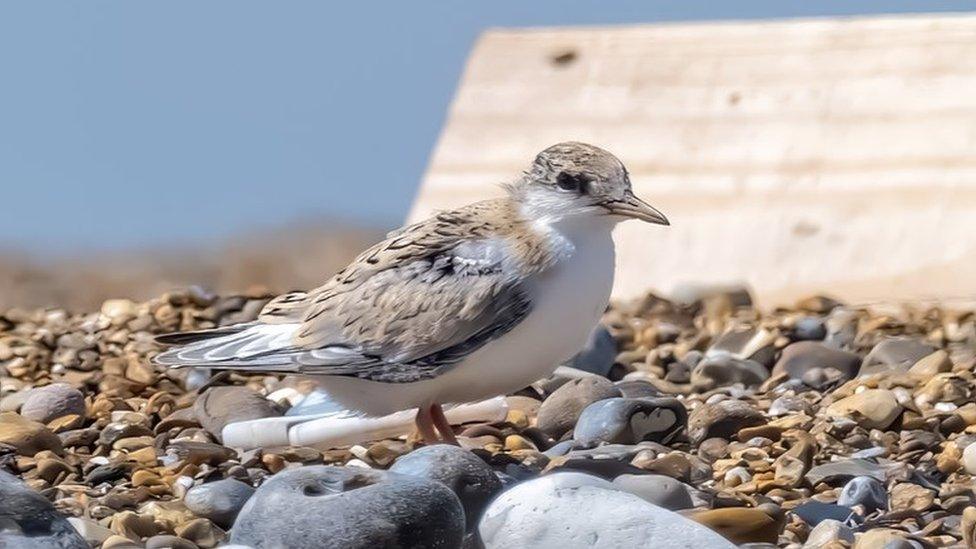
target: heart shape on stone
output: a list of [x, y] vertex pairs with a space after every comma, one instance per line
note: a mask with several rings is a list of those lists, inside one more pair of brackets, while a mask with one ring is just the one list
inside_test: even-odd
[[677, 419], [676, 414], [671, 410], [667, 408], [657, 408], [649, 412], [641, 411], [636, 411], [630, 418], [630, 426], [635, 438], [639, 440], [644, 440], [650, 434], [655, 433], [668, 432], [675, 426]]

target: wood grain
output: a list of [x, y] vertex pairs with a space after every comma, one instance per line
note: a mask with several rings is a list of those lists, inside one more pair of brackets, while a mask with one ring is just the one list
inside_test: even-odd
[[633, 296], [651, 287], [667, 293], [683, 283], [748, 282], [766, 303], [782, 302], [818, 290], [851, 300], [976, 296], [976, 15], [951, 15], [839, 19], [487, 31], [475, 46], [411, 214], [412, 219], [498, 193], [495, 184], [513, 178], [540, 149], [558, 141], [577, 140], [598, 144], [617, 154], [630, 169], [637, 193], [665, 212], [674, 223], [668, 230], [632, 222], [620, 226], [616, 297]]

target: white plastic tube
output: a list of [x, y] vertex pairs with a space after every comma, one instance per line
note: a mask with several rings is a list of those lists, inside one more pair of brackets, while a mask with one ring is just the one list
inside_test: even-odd
[[[268, 418], [229, 424], [222, 429], [223, 444], [230, 447], [249, 449], [260, 447], [293, 445], [323, 448], [334, 448], [408, 434], [413, 429], [416, 408], [376, 418], [358, 416], [348, 413]], [[494, 422], [504, 420], [508, 412], [508, 403], [502, 395], [488, 400], [455, 406], [444, 411], [449, 423], [460, 424], [471, 422]]]

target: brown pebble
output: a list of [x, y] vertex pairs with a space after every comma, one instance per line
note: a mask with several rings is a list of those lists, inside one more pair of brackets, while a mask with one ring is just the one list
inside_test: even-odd
[[21, 455], [31, 456], [42, 450], [51, 450], [59, 455], [63, 454], [63, 447], [60, 439], [43, 424], [26, 419], [14, 412], [0, 412], [0, 442], [13, 448]]
[[208, 549], [216, 546], [223, 542], [226, 537], [226, 533], [207, 519], [203, 518], [199, 518], [176, 527], [175, 533], [180, 537], [190, 540], [202, 549]]
[[776, 543], [783, 526], [782, 521], [770, 516], [763, 510], [739, 507], [740, 508], [726, 508], [701, 511], [690, 514], [689, 518], [714, 530], [730, 541], [737, 544], [754, 543]]
[[287, 463], [285, 459], [281, 456], [276, 454], [264, 454], [261, 461], [268, 470], [272, 473], [277, 473], [284, 469]]
[[118, 534], [133, 540], [154, 535], [159, 532], [152, 516], [148, 515], [141, 515], [131, 511], [122, 511], [112, 517], [110, 528]]

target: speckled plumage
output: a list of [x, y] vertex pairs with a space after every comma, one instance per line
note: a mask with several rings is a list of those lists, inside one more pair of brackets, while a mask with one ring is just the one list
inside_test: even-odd
[[[157, 355], [156, 363], [175, 366], [196, 366], [305, 374], [418, 387], [416, 400], [423, 397], [422, 382], [435, 380], [518, 327], [533, 312], [547, 277], [555, 280], [567, 257], [598, 257], [576, 252], [579, 241], [611, 252], [574, 269], [600, 269], [593, 290], [578, 289], [593, 296], [578, 323], [587, 330], [572, 329], [571, 346], [590, 329], [606, 303], [613, 272], [611, 228], [623, 216], [633, 216], [637, 207], [645, 217], [661, 215], [633, 197], [624, 165], [606, 151], [585, 144], [565, 143], [544, 150], [504, 198], [475, 203], [400, 229], [364, 252], [323, 285], [311, 291], [286, 293], [267, 304], [255, 322], [209, 331], [160, 337], [161, 342], [181, 345]], [[563, 358], [556, 345], [539, 360], [553, 361]], [[558, 364], [526, 365], [526, 371], [543, 373]], [[450, 398], [452, 391], [433, 391], [432, 399]], [[324, 382], [330, 391], [349, 384]], [[568, 358], [579, 347], [566, 350]]]
[[[269, 332], [235, 333], [225, 341], [209, 339], [156, 357], [162, 364], [206, 364], [218, 367], [262, 366], [267, 370], [314, 374], [347, 375], [379, 381], [406, 382], [431, 377], [517, 324], [531, 308], [531, 302], [519, 284], [525, 277], [545, 269], [555, 260], [556, 251], [517, 214], [510, 199], [496, 199], [441, 213], [425, 221], [397, 230], [362, 254], [322, 286], [311, 291], [287, 293], [269, 302], [258, 316], [258, 325], [298, 325], [288, 343], [274, 348], [256, 346]], [[249, 344], [255, 353], [241, 353]]]

